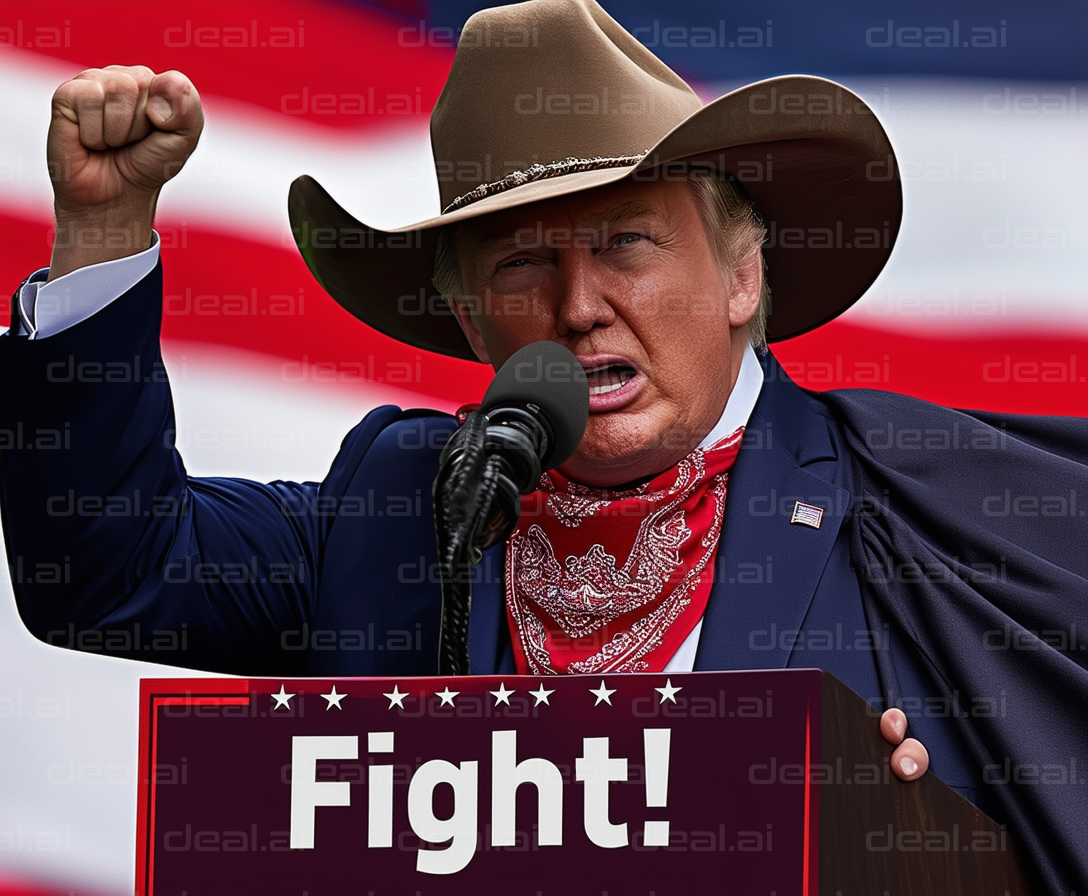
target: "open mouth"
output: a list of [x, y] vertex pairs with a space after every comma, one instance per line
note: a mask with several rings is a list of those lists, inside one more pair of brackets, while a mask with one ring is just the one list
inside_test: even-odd
[[585, 372], [591, 396], [605, 395], [619, 390], [639, 373], [632, 365], [617, 361], [614, 361], [586, 368]]

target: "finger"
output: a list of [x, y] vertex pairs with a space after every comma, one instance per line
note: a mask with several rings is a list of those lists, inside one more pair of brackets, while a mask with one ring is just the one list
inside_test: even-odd
[[882, 714], [880, 722], [880, 732], [886, 741], [894, 746], [900, 744], [904, 739], [907, 728], [907, 720], [903, 711], [897, 708], [892, 708]]
[[55, 116], [59, 116], [69, 123], [78, 124], [78, 116], [76, 110], [76, 95], [84, 86], [81, 82], [81, 78], [89, 72], [82, 72], [74, 78], [64, 82], [55, 91], [52, 98], [52, 109]]
[[[104, 91], [101, 83], [93, 76], [97, 69], [82, 73], [59, 87], [53, 97], [53, 122], [62, 126], [66, 138], [73, 137], [88, 149], [103, 150], [107, 147], [103, 139], [102, 112], [104, 105]], [[70, 127], [64, 127], [66, 122]]]
[[[104, 68], [106, 88], [106, 114], [105, 137], [110, 146], [122, 146], [142, 139], [151, 131], [153, 124], [148, 118], [147, 104], [149, 87], [155, 76], [154, 70], [142, 65], [132, 66], [111, 65]], [[110, 112], [116, 112], [116, 119], [111, 123]]]
[[147, 131], [146, 117], [143, 113], [140, 87], [136, 79], [126, 72], [106, 71], [100, 81], [104, 95], [104, 103], [102, 112], [103, 128], [103, 139], [107, 146], [120, 147], [136, 139], [140, 139]]
[[913, 781], [922, 777], [929, 769], [929, 759], [928, 752], [922, 743], [913, 738], [908, 738], [893, 751], [890, 762], [893, 771], [902, 781]]

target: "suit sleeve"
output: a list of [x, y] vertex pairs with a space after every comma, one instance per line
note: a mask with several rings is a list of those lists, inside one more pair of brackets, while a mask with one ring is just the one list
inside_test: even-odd
[[[189, 478], [174, 444], [175, 426], [170, 386], [159, 348], [162, 278], [161, 266], [90, 319], [44, 340], [0, 336], [0, 505], [18, 610], [31, 633], [50, 644], [163, 663], [244, 675], [303, 673], [304, 654], [283, 649], [283, 633], [300, 628], [312, 616], [323, 541], [330, 516], [317, 510], [336, 497], [337, 465], [325, 484]], [[381, 426], [380, 411], [347, 437], [352, 445], [372, 439]]]

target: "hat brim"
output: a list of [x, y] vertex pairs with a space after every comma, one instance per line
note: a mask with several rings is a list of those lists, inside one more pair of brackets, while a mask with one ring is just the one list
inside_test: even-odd
[[668, 133], [637, 165], [573, 173], [533, 182], [486, 197], [454, 211], [393, 230], [374, 229], [348, 212], [314, 179], [305, 175], [292, 182], [288, 211], [295, 240], [309, 268], [325, 290], [350, 313], [381, 332], [407, 344], [459, 358], [476, 359], [454, 317], [431, 283], [438, 228], [468, 219], [633, 178], [651, 180], [667, 169], [667, 163], [698, 163], [733, 175], [747, 191], [769, 230], [764, 250], [773, 300], [767, 328], [767, 341], [778, 341], [805, 333], [836, 317], [863, 295], [886, 264], [899, 230], [902, 213], [902, 190], [892, 147], [882, 126], [863, 100], [835, 81], [807, 76], [785, 76], [747, 85], [704, 106]]

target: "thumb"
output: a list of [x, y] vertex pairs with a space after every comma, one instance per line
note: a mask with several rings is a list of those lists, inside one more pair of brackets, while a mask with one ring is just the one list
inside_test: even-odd
[[147, 110], [148, 118], [155, 127], [161, 130], [168, 130], [170, 121], [174, 114], [172, 105], [167, 95], [160, 94], [149, 96]]
[[187, 77], [175, 70], [154, 75], [148, 87], [145, 110], [146, 121], [151, 129], [142, 140], [127, 147], [127, 152], [118, 158], [118, 165], [129, 182], [145, 189], [157, 188], [177, 174], [196, 147], [203, 127], [204, 119], [201, 102], [195, 87]]
[[172, 70], [154, 75], [148, 87], [147, 114], [150, 121], [157, 129], [177, 134], [194, 148], [203, 128], [204, 118], [200, 97], [193, 83], [182, 73]]

